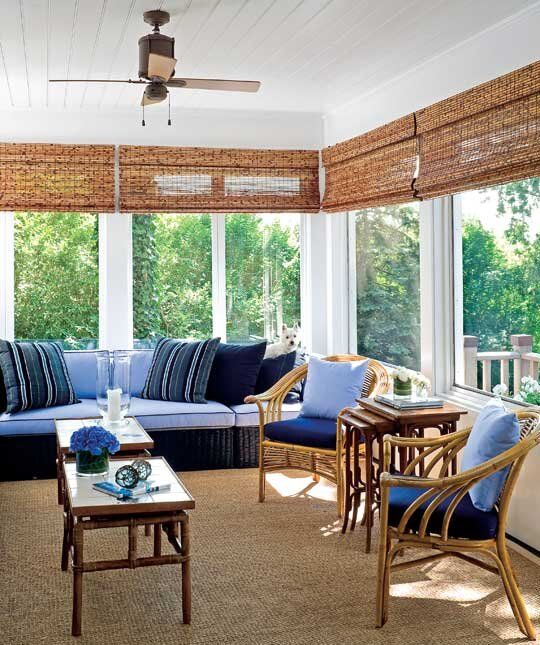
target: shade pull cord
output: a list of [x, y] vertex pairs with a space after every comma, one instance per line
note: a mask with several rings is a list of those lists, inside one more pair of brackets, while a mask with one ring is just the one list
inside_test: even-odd
[[170, 108], [171, 110], [170, 103], [170, 93], [168, 90], [168, 126], [171, 126], [171, 117]]
[[142, 126], [145, 126], [145, 108], [144, 103], [143, 101], [142, 108]]

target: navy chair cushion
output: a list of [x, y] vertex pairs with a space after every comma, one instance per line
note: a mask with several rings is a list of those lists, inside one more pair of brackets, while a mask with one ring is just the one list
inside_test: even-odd
[[[498, 524], [498, 514], [495, 509], [487, 512], [479, 510], [473, 506], [471, 499], [468, 492], [459, 503], [453, 514], [449, 527], [448, 535], [452, 538], [463, 538], [475, 540], [489, 539], [495, 537]], [[389, 525], [396, 528], [406, 510], [426, 489], [402, 487], [390, 488], [389, 503]], [[454, 496], [450, 496], [434, 511], [428, 524], [428, 533], [440, 535], [445, 512]], [[424, 512], [433, 498], [428, 499], [413, 515], [407, 524], [407, 530], [417, 531]]]
[[336, 420], [319, 418], [300, 417], [298, 418], [269, 423], [265, 427], [265, 437], [273, 441], [281, 442], [311, 447], [335, 450], [336, 446]]

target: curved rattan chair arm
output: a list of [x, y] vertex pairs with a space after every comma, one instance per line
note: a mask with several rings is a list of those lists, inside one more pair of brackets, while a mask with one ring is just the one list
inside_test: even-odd
[[514, 446], [480, 465], [457, 474], [440, 478], [424, 478], [408, 475], [394, 475], [387, 472], [381, 473], [381, 487], [394, 487], [401, 486], [415, 488], [444, 488], [458, 486], [468, 483], [472, 480], [480, 480], [504, 468], [529, 451], [535, 444], [540, 442], [540, 428]]
[[384, 436], [384, 442], [386, 442], [392, 447], [417, 447], [415, 448], [438, 446], [443, 446], [457, 441], [466, 440], [472, 429], [471, 427], [462, 430], [438, 437], [429, 438], [421, 437], [416, 438], [408, 437], [403, 437], [389, 434]]
[[244, 400], [245, 403], [267, 402], [286, 395], [292, 388], [296, 384], [304, 379], [307, 373], [308, 365], [307, 363], [295, 368], [286, 374], [269, 389], [261, 394], [247, 396]]

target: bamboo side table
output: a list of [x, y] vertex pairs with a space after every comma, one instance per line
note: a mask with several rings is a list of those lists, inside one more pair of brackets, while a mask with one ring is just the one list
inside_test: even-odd
[[[467, 414], [467, 410], [446, 403], [440, 408], [400, 411], [367, 398], [359, 400], [359, 406], [343, 410], [339, 416], [344, 434], [345, 462], [345, 505], [342, 532], [347, 530], [349, 515], [352, 509], [351, 530], [354, 530], [362, 493], [365, 500], [363, 516], [361, 522], [366, 528], [366, 554], [371, 550], [371, 535], [375, 514], [380, 504], [380, 481], [381, 461], [374, 455], [374, 444], [378, 447], [378, 455], [382, 455], [384, 434], [393, 434], [406, 437], [417, 436], [422, 437], [427, 428], [437, 428], [442, 436], [456, 431], [458, 422], [462, 415]], [[392, 468], [399, 457], [399, 467], [402, 472], [414, 457], [413, 450], [400, 450], [398, 455], [392, 455]], [[363, 444], [365, 455], [365, 469], [363, 474], [359, 464], [359, 456]], [[451, 465], [451, 473], [458, 472], [455, 458]], [[420, 469], [418, 475], [423, 475]]]
[[[72, 636], [80, 636], [82, 628], [83, 573], [170, 564], [181, 564], [182, 574], [182, 607], [183, 623], [191, 623], [191, 584], [189, 518], [187, 512], [195, 507], [195, 502], [189, 491], [162, 457], [149, 458], [152, 466], [152, 477], [161, 484], [170, 483], [171, 490], [146, 495], [134, 502], [122, 501], [93, 489], [93, 483], [106, 480], [106, 477], [81, 477], [76, 475], [76, 463], [67, 461], [63, 464], [66, 486], [66, 493], [64, 505], [64, 532], [61, 565], [62, 570], [67, 571], [70, 553], [72, 558], [73, 585]], [[86, 561], [84, 557], [84, 533], [89, 530], [115, 528], [119, 527], [128, 529], [128, 553], [126, 559]], [[142, 557], [137, 555], [137, 527], [154, 525], [154, 544], [153, 555]], [[174, 549], [175, 554], [162, 554], [162, 532]], [[120, 467], [131, 462], [118, 460], [115, 464]], [[141, 593], [141, 603], [145, 595]]]

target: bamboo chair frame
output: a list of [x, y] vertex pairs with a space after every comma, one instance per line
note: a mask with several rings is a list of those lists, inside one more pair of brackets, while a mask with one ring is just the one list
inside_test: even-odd
[[[464, 446], [470, 433], [470, 428], [439, 438], [430, 439], [384, 436], [383, 472], [381, 476], [381, 498], [376, 610], [376, 625], [381, 628], [387, 620], [391, 572], [453, 556], [500, 575], [515, 618], [522, 633], [533, 640], [537, 637], [515, 577], [508, 552], [505, 533], [509, 503], [521, 469], [529, 451], [540, 442], [540, 414], [533, 411], [524, 411], [517, 414], [520, 426], [520, 440], [517, 445], [481, 465], [453, 476], [447, 474], [453, 458]], [[509, 471], [496, 507], [498, 511], [498, 528], [495, 538], [482, 540], [457, 539], [449, 537], [450, 522], [459, 502], [477, 482], [507, 467]], [[397, 486], [418, 488], [426, 490], [405, 510], [398, 527], [389, 527], [388, 520], [390, 488]], [[392, 450], [398, 447], [406, 447], [417, 451], [417, 455], [410, 463], [402, 475], [389, 474]], [[455, 494], [445, 513], [440, 536], [428, 532], [429, 521], [438, 505]], [[406, 548], [434, 549], [440, 553], [393, 565], [394, 559]], [[408, 522], [424, 502], [429, 502], [424, 512], [417, 530], [408, 529]], [[486, 556], [491, 563], [476, 557], [476, 553]], [[437, 467], [440, 469], [436, 478], [429, 477]], [[407, 477], [420, 472], [422, 477]]]
[[[306, 377], [309, 364], [304, 364], [296, 368], [284, 376], [267, 391], [260, 394], [246, 397], [245, 402], [257, 404], [259, 415], [259, 502], [265, 502], [265, 472], [288, 469], [301, 470], [311, 473], [316, 482], [321, 476], [337, 485], [337, 514], [341, 517], [344, 503], [343, 478], [344, 451], [343, 438], [339, 419], [336, 424], [336, 450], [324, 449], [281, 442], [272, 441], [265, 438], [264, 430], [265, 424], [282, 420], [282, 406], [285, 398], [292, 388]], [[365, 382], [361, 395], [364, 397], [387, 392], [389, 386], [389, 377], [384, 365], [370, 358]], [[366, 360], [362, 355], [330, 355], [323, 360], [335, 362], [346, 362]]]

